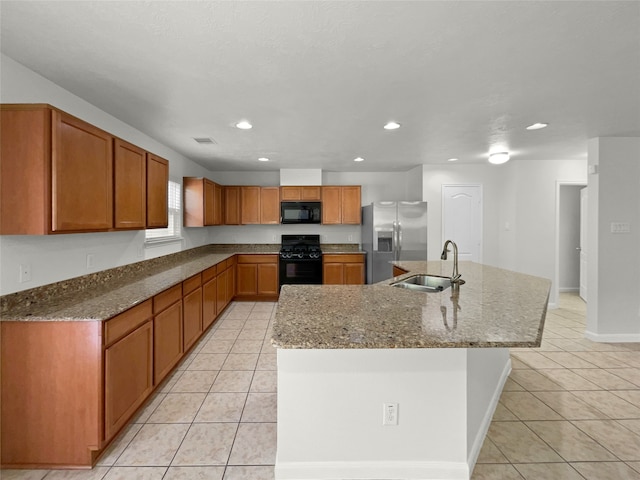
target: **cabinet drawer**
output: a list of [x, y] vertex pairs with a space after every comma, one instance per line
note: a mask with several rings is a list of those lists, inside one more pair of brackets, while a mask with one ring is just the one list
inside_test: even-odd
[[202, 282], [203, 284], [207, 282], [213, 278], [217, 275], [217, 266], [215, 265], [211, 267], [202, 272]]
[[183, 295], [186, 295], [200, 286], [201, 286], [201, 275], [200, 273], [198, 274], [193, 276], [183, 282]]
[[182, 283], [168, 289], [161, 293], [154, 296], [153, 301], [153, 313], [156, 314], [167, 308], [169, 306], [178, 301], [182, 299]]
[[148, 300], [128, 310], [105, 322], [104, 330], [105, 328], [104, 339], [105, 345], [109, 345], [133, 330], [146, 321], [152, 316], [152, 300]]
[[323, 254], [323, 263], [364, 263], [364, 254]]
[[238, 255], [237, 264], [247, 264], [270, 263], [278, 263], [278, 255], [270, 254], [264, 255], [266, 254], [249, 254], [245, 255]]

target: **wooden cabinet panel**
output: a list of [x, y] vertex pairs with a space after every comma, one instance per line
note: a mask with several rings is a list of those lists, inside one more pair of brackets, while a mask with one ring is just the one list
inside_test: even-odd
[[167, 374], [176, 364], [182, 356], [183, 350], [182, 330], [183, 326], [182, 306], [182, 302], [178, 301], [160, 313], [154, 315], [154, 384], [158, 385]]
[[200, 177], [183, 177], [183, 183], [184, 213], [183, 218], [184, 226], [191, 227], [197, 227], [217, 225], [222, 224], [222, 187], [214, 182], [208, 179]]
[[229, 302], [235, 297], [236, 293], [236, 270], [237, 266], [234, 264], [230, 264], [227, 269], [227, 302]]
[[281, 201], [321, 201], [321, 186], [282, 186], [280, 189], [280, 193]]
[[147, 215], [146, 224], [147, 228], [164, 228], [168, 226], [168, 176], [169, 170], [168, 161], [152, 154], [148, 152], [147, 157]]
[[204, 179], [204, 225], [210, 226], [215, 224], [215, 211], [216, 207], [215, 202], [215, 186], [214, 182]]
[[198, 287], [197, 289], [184, 296], [183, 303], [183, 351], [186, 352], [193, 344], [197, 339], [202, 331], [202, 288]]
[[322, 224], [340, 224], [342, 219], [341, 210], [341, 187], [337, 186], [322, 186]]
[[301, 186], [301, 200], [306, 201], [321, 201], [321, 186]]
[[241, 199], [240, 190], [240, 186], [226, 186], [223, 188], [224, 194], [224, 225], [239, 225], [241, 222], [241, 209], [240, 205]]
[[217, 306], [217, 314], [219, 315], [224, 309], [227, 305], [229, 301], [227, 287], [227, 281], [229, 273], [229, 270], [224, 270], [223, 272], [218, 274], [217, 281], [217, 296], [216, 300]]
[[342, 188], [342, 224], [361, 224], [361, 186], [346, 186]]
[[180, 301], [182, 298], [182, 284], [178, 284], [158, 294], [153, 297], [153, 310], [154, 314], [156, 314], [167, 308], [174, 303]]
[[238, 296], [257, 295], [258, 289], [257, 264], [238, 263], [236, 267], [237, 279], [236, 291]]
[[152, 317], [152, 301], [150, 299], [138, 305], [137, 305], [109, 320], [104, 323], [104, 344], [109, 345], [130, 332], [136, 329], [139, 325]]
[[365, 283], [365, 258], [363, 254], [355, 253], [353, 254], [327, 254], [323, 255], [323, 284], [356, 284], [360, 285]]
[[223, 187], [216, 183], [214, 183], [213, 192], [214, 200], [213, 225], [222, 225], [223, 223], [224, 210], [223, 199]]
[[278, 263], [262, 263], [257, 265], [257, 295], [278, 295], [279, 286], [278, 281]]
[[53, 110], [52, 155], [52, 231], [57, 232], [90, 231], [109, 230], [113, 225], [113, 136], [89, 124], [67, 114]]
[[280, 202], [279, 187], [260, 187], [260, 224], [280, 224]]
[[144, 401], [153, 388], [153, 324], [150, 320], [105, 350], [104, 357], [105, 403], [105, 439], [109, 439], [117, 433], [135, 411]]
[[242, 186], [240, 191], [241, 195], [241, 224], [260, 224], [260, 187], [256, 186]]
[[51, 110], [45, 106], [31, 109], [19, 109], [15, 106], [2, 105], [0, 121], [2, 131], [0, 135], [0, 234], [48, 234], [51, 229], [50, 188], [51, 184], [50, 160], [51, 156]]
[[322, 186], [322, 224], [361, 224], [361, 186]]
[[144, 229], [146, 225], [146, 152], [142, 149], [116, 138], [114, 142], [114, 229]]
[[393, 266], [393, 276], [399, 276], [407, 273], [409, 272], [397, 266]]
[[217, 288], [217, 278], [215, 277], [203, 284], [202, 289], [202, 312], [203, 330], [206, 330], [215, 321], [217, 314], [216, 308]]

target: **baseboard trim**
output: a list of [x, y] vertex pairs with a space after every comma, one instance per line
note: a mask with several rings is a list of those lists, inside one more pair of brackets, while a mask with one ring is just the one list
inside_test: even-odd
[[633, 343], [640, 342], [640, 333], [632, 334], [598, 334], [587, 330], [585, 333], [585, 338], [595, 342], [604, 343]]
[[275, 470], [275, 480], [315, 480], [319, 479], [328, 480], [360, 479], [377, 480], [399, 479], [408, 480], [467, 480], [470, 476], [470, 468], [465, 462], [379, 462], [375, 461], [359, 462], [286, 462], [276, 461]]
[[485, 439], [500, 398], [505, 384], [512, 370], [512, 364], [511, 359], [509, 356], [495, 390], [488, 408], [483, 419], [480, 427], [469, 452], [468, 459], [469, 471], [472, 472], [474, 468], [481, 449]]
[[559, 293], [575, 293], [579, 292], [579, 288], [567, 287], [560, 287], [559, 289]]

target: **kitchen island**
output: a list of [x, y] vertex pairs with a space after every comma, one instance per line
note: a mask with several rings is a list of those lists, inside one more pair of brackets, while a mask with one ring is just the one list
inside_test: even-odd
[[394, 287], [389, 284], [418, 273], [450, 276], [451, 262], [406, 262], [396, 265], [411, 273], [375, 285], [359, 286], [286, 286], [282, 288], [271, 341], [278, 349], [278, 447], [275, 472], [276, 479], [469, 479], [503, 387], [511, 369], [508, 347], [534, 347], [540, 345], [550, 286], [548, 280], [469, 262], [461, 262], [460, 271], [466, 283], [437, 293], [422, 293]]

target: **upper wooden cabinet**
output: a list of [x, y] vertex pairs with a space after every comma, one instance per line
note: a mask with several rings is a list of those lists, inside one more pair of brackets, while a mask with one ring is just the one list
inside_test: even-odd
[[322, 186], [322, 224], [361, 224], [361, 186]]
[[144, 229], [146, 225], [146, 152], [142, 149], [116, 138], [114, 142], [114, 228], [119, 229]]
[[148, 152], [147, 157], [147, 220], [146, 224], [147, 228], [163, 228], [168, 226], [168, 174], [169, 170], [168, 161]]
[[198, 227], [216, 225], [221, 225], [223, 216], [222, 193], [222, 187], [214, 182], [205, 178], [183, 177], [184, 204], [184, 226], [189, 227]]
[[241, 187], [237, 186], [223, 186], [224, 202], [224, 210], [223, 223], [226, 225], [239, 225], [241, 222], [241, 209], [240, 204], [241, 200], [240, 191]]
[[0, 146], [0, 234], [42, 234], [105, 231], [116, 229], [143, 229], [147, 225], [152, 227], [167, 226], [167, 198], [168, 162], [125, 142], [90, 124], [45, 104], [28, 105], [2, 105], [0, 122], [2, 126]]
[[282, 186], [280, 189], [280, 195], [281, 201], [321, 201], [321, 186]]
[[280, 224], [280, 196], [279, 187], [241, 186], [241, 224]]

